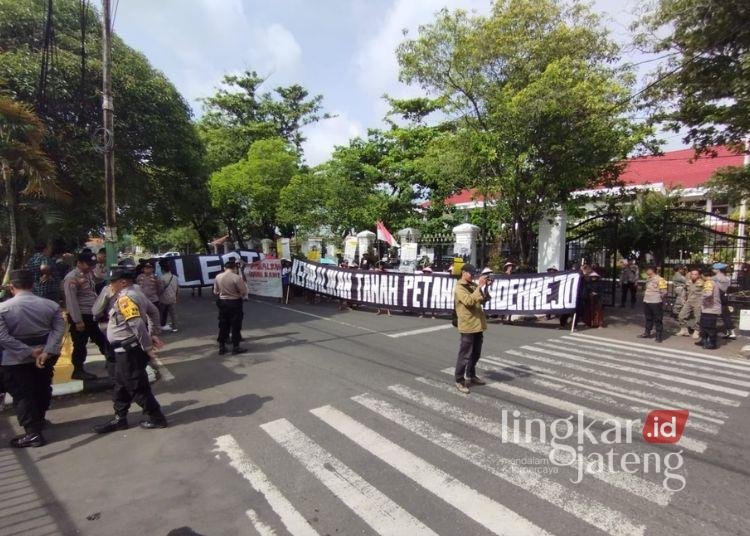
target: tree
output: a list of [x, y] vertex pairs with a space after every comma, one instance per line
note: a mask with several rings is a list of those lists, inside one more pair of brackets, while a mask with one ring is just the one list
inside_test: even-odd
[[0, 96], [0, 174], [4, 191], [5, 207], [8, 213], [10, 237], [9, 253], [2, 284], [7, 284], [10, 271], [16, 268], [18, 243], [18, 222], [19, 218], [18, 199], [19, 194], [27, 197], [36, 196], [55, 201], [69, 201], [69, 194], [60, 188], [55, 179], [53, 164], [41, 148], [41, 144], [45, 133], [45, 128], [41, 121], [27, 105], [15, 101], [6, 96]]
[[446, 104], [441, 109], [452, 118], [454, 128], [435, 140], [434, 156], [446, 182], [477, 189], [495, 199], [498, 212], [508, 215], [507, 226], [513, 237], [513, 252], [523, 264], [530, 264], [536, 224], [548, 212], [564, 204], [574, 190], [614, 181], [624, 159], [649, 131], [630, 120], [632, 72], [613, 67], [619, 50], [587, 6], [576, 4], [568, 7], [558, 0], [498, 0], [488, 17], [470, 15], [463, 11], [440, 10], [433, 23], [420, 27], [418, 37], [404, 41], [397, 50], [401, 81], [415, 83]]
[[750, 80], [747, 69], [750, 59], [750, 27], [746, 22], [750, 16], [750, 6], [745, 0], [659, 0], [640, 22], [644, 32], [640, 38], [653, 52], [668, 55], [663, 64], [654, 74], [655, 79], [648, 96], [659, 105], [654, 121], [663, 121], [675, 131], [687, 126], [685, 142], [692, 144], [700, 151], [706, 151], [717, 145], [731, 145], [739, 148], [750, 131]]
[[209, 185], [213, 205], [225, 215], [226, 222], [239, 246], [244, 247], [244, 234], [241, 229], [257, 229], [265, 236], [273, 236], [280, 193], [299, 170], [299, 156], [286, 140], [279, 138], [270, 138], [254, 142], [248, 151], [246, 158], [222, 168], [211, 175]]
[[[101, 38], [99, 14], [91, 7], [82, 12], [79, 0], [55, 0], [51, 24], [56, 36], [49, 49], [44, 48], [45, 11], [37, 0], [0, 0], [0, 89], [34, 108], [47, 128], [48, 135], [41, 145], [53, 164], [60, 186], [71, 194], [77, 204], [61, 208], [61, 221], [57, 228], [57, 234], [79, 244], [89, 234], [102, 232], [104, 215], [104, 186], [102, 157], [96, 148], [101, 142], [100, 132]], [[195, 214], [203, 214], [210, 202], [205, 186], [207, 173], [203, 166], [203, 146], [191, 121], [189, 106], [163, 74], [152, 68], [145, 57], [115, 37], [113, 44], [113, 87], [115, 107], [115, 173], [119, 230], [123, 231], [141, 225], [166, 226], [191, 222]], [[30, 218], [25, 234], [34, 239], [41, 232]], [[45, 55], [51, 59], [41, 77], [39, 68]], [[47, 208], [41, 205], [39, 221]]]

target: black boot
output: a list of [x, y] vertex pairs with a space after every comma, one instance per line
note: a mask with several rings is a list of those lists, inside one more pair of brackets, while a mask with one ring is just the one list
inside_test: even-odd
[[699, 340], [694, 343], [694, 345], [702, 347], [705, 347], [706, 343], [706, 339], [703, 337], [702, 336]]
[[145, 429], [166, 428], [168, 424], [166, 419], [164, 415], [160, 412], [159, 414], [152, 415], [145, 419], [140, 422], [140, 426]]
[[708, 350], [714, 350], [718, 348], [718, 344], [717, 343], [718, 338], [719, 337], [716, 336], [712, 337], [707, 337], [706, 342], [703, 347]]
[[239, 346], [239, 344], [235, 344], [233, 345], [232, 354], [241, 354], [247, 352], [247, 349]]
[[638, 338], [651, 338], [652, 336], [650, 332], [645, 332], [642, 334], [638, 335]]
[[14, 448], [41, 447], [40, 446], [46, 445], [46, 441], [40, 432], [34, 432], [30, 433], [26, 433], [25, 435], [14, 438], [10, 441], [10, 446]]
[[127, 417], [122, 417], [116, 416], [108, 422], [93, 426], [93, 430], [95, 433], [102, 434], [108, 433], [119, 430], [124, 430], [128, 429], [128, 424]]
[[655, 340], [658, 344], [659, 343], [663, 342], [663, 335], [661, 332], [657, 332], [655, 336]]
[[220, 343], [219, 350], [219, 355], [223, 355], [227, 353], [227, 348], [225, 343]]

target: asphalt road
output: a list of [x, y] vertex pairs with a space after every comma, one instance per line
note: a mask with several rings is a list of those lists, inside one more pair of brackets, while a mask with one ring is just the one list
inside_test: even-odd
[[[458, 336], [447, 320], [403, 315], [388, 317], [365, 311], [338, 312], [332, 304], [280, 306], [269, 302], [247, 302], [244, 334], [249, 354], [219, 357], [214, 339], [216, 315], [212, 299], [183, 296], [181, 332], [169, 336], [162, 359], [169, 373], [153, 388], [171, 424], [168, 429], [148, 431], [137, 428], [101, 437], [89, 432], [92, 425], [112, 415], [108, 393], [57, 399], [49, 415], [48, 446], [20, 451], [0, 449], [0, 535], [252, 535], [457, 534], [652, 535], [710, 536], [750, 534], [750, 449], [746, 448], [750, 430], [750, 362], [694, 349], [690, 340], [672, 338], [662, 345], [633, 338], [637, 328], [614, 327], [571, 334], [548, 327], [492, 324], [486, 332], [481, 373], [489, 383], [461, 396], [451, 382]], [[691, 410], [683, 436], [674, 446], [645, 443], [640, 432], [648, 411], [667, 408]], [[18, 430], [14, 416], [7, 409], [0, 418], [3, 444]], [[134, 407], [130, 425], [137, 425], [140, 412]], [[579, 463], [590, 468], [579, 475]]]

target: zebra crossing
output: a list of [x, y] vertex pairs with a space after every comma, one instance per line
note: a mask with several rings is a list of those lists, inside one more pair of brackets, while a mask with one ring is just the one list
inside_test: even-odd
[[[599, 534], [630, 536], [649, 534], [721, 534], [719, 527], [706, 528], [671, 515], [666, 525], [659, 514], [684, 493], [668, 485], [660, 472], [618, 470], [589, 462], [609, 447], [613, 455], [655, 461], [661, 456], [689, 455], [698, 457], [711, 448], [720, 448], [718, 436], [734, 410], [750, 396], [750, 364], [698, 352], [685, 352], [585, 334], [573, 334], [491, 353], [478, 364], [488, 384], [465, 395], [454, 389], [450, 367], [434, 377], [409, 377], [376, 393], [361, 393], [339, 403], [312, 408], [303, 416], [263, 423], [259, 428], [274, 444], [273, 456], [284, 460], [284, 465], [309, 476], [321, 493], [330, 496], [344, 518], [354, 516], [375, 534], [404, 536], [446, 534], [437, 517], [414, 511], [414, 499], [403, 498], [405, 488], [444, 506], [443, 512], [472, 528], [470, 534], [524, 535]], [[273, 482], [273, 470], [254, 461], [231, 434], [215, 437], [214, 450], [266, 503], [248, 505], [245, 515], [257, 534], [320, 535], [292, 488]], [[643, 440], [640, 427], [631, 429], [653, 409], [687, 409], [691, 412], [682, 437], [675, 445], [652, 445]], [[554, 430], [567, 419], [571, 437], [602, 433], [603, 424], [630, 430], [628, 441], [560, 449]], [[366, 476], [373, 466], [390, 478], [375, 484]], [[323, 427], [325, 435], [310, 436], [305, 427]], [[535, 466], [524, 462], [532, 458], [546, 463]], [[468, 474], [481, 475], [482, 487]], [[276, 516], [262, 516], [270, 508]], [[339, 534], [350, 534], [343, 526]]]

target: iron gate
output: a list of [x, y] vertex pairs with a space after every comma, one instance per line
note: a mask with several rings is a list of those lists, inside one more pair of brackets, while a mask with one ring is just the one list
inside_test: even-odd
[[595, 271], [601, 276], [602, 283], [602, 305], [614, 306], [618, 273], [618, 232], [621, 215], [613, 212], [591, 217], [578, 223], [567, 230], [566, 242], [565, 269], [570, 268], [575, 265], [579, 266], [584, 262], [592, 266]]

